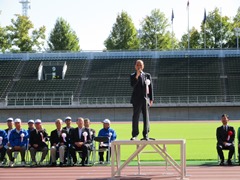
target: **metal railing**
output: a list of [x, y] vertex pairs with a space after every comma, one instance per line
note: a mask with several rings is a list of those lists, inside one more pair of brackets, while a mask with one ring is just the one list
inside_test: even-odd
[[[83, 97], [79, 98], [65, 97], [58, 97], [52, 96], [54, 97], [47, 96], [40, 98], [21, 97], [17, 96], [16, 98], [4, 99], [0, 99], [0, 107], [19, 106], [59, 106], [82, 107], [131, 107], [130, 101], [131, 97], [130, 96], [100, 97]], [[240, 106], [240, 95], [234, 96], [235, 95], [223, 96], [218, 96], [208, 95], [204, 96], [202, 95], [200, 96], [156, 96], [154, 99], [154, 107], [174, 106], [178, 107], [179, 106]]]

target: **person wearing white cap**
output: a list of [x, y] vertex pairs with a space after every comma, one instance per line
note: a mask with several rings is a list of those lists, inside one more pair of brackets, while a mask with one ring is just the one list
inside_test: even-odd
[[1, 165], [5, 162], [3, 162], [5, 157], [6, 151], [6, 145], [8, 141], [7, 137], [7, 133], [3, 130], [0, 129], [0, 166], [3, 166]]
[[34, 130], [35, 129], [34, 124], [34, 119], [33, 121], [32, 119], [28, 121], [28, 133], [30, 137], [30, 132]]
[[71, 160], [70, 152], [71, 140], [72, 132], [75, 128], [71, 126], [72, 120], [73, 119], [69, 116], [68, 115], [65, 119], [65, 122], [66, 126], [62, 128], [64, 129], [62, 130], [66, 130], [67, 131], [67, 135], [66, 139], [67, 143], [65, 144], [67, 144], [65, 156], [65, 161], [68, 160], [68, 164], [70, 164]]
[[[14, 121], [12, 117], [9, 117], [6, 122], [7, 122], [7, 124], [8, 128], [6, 129], [5, 130], [7, 134], [7, 137], [9, 140], [9, 136], [12, 130], [14, 125]], [[8, 141], [8, 145], [9, 147], [9, 143]]]
[[71, 157], [72, 155], [74, 165], [76, 164], [77, 160], [76, 155], [76, 151], [81, 151], [82, 155], [82, 160], [81, 162], [82, 166], [85, 166], [85, 161], [87, 157], [88, 153], [88, 151], [92, 145], [92, 140], [91, 138], [89, 129], [84, 128], [84, 119], [80, 117], [78, 118], [77, 119], [77, 123], [78, 127], [73, 130], [72, 133], [71, 139], [72, 141], [72, 145], [70, 149]]
[[7, 153], [9, 157], [10, 162], [9, 164], [12, 168], [14, 165], [14, 157], [12, 157], [12, 152], [19, 151], [21, 155], [22, 166], [25, 166], [25, 153], [27, 144], [27, 140], [28, 134], [27, 130], [23, 129], [22, 128], [21, 123], [21, 119], [17, 118], [14, 121], [15, 129], [12, 130], [9, 137], [10, 146], [12, 146], [7, 149]]
[[[117, 136], [115, 130], [109, 127], [111, 123], [109, 119], [104, 119], [103, 122], [103, 127], [100, 131], [99, 130], [98, 137], [102, 137], [104, 136], [109, 138], [109, 141], [107, 142], [103, 142], [104, 144], [104, 146], [99, 145], [99, 149], [103, 148], [107, 148], [109, 147], [111, 142], [115, 140], [116, 140]], [[104, 152], [99, 152], [99, 159], [101, 165], [104, 161]], [[107, 150], [106, 161], [109, 162], [109, 158], [110, 156]]]
[[39, 165], [43, 165], [43, 162], [46, 157], [46, 156], [48, 152], [48, 145], [46, 143], [48, 135], [45, 129], [42, 128], [41, 120], [40, 119], [36, 119], [35, 122], [35, 128], [32, 132], [31, 130], [29, 141], [30, 151], [32, 162], [31, 166], [35, 166], [37, 165], [36, 158], [36, 152], [38, 151], [42, 152], [42, 155], [40, 160]]
[[[65, 151], [67, 146], [66, 142], [67, 144], [66, 138], [67, 140], [67, 131], [61, 128], [63, 123], [62, 119], [58, 119], [55, 121], [56, 129], [52, 131], [51, 132], [50, 138], [51, 148], [50, 150], [51, 154], [51, 160], [52, 166], [56, 166], [56, 160], [58, 156], [59, 156], [60, 158], [60, 166], [63, 166], [65, 162], [64, 163], [65, 159], [64, 160]], [[57, 157], [57, 153], [58, 155]]]

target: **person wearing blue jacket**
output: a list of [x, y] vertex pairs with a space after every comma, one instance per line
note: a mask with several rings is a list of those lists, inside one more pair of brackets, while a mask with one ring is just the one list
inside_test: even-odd
[[[103, 128], [99, 131], [98, 136], [98, 137], [102, 137], [104, 136], [109, 138], [109, 141], [107, 142], [100, 143], [99, 147], [100, 148], [98, 149], [107, 148], [112, 145], [109, 144], [113, 141], [116, 140], [117, 136], [115, 130], [109, 127], [111, 123], [109, 119], [105, 119], [103, 122]], [[99, 152], [99, 158], [100, 164], [103, 164], [104, 160], [104, 152]], [[109, 152], [107, 151], [106, 159], [107, 163], [109, 160], [109, 156], [108, 154]], [[111, 152], [111, 149], [110, 150]]]
[[5, 156], [6, 152], [6, 145], [8, 141], [7, 134], [5, 131], [6, 130], [1, 130], [0, 128], [0, 166], [2, 166]]
[[9, 166], [12, 167], [14, 166], [14, 159], [12, 155], [13, 152], [15, 151], [19, 151], [21, 155], [21, 165], [24, 166], [25, 166], [25, 153], [28, 141], [27, 142], [28, 134], [27, 130], [23, 129], [22, 130], [21, 119], [18, 118], [14, 120], [15, 129], [12, 130], [9, 137], [9, 142], [11, 147], [8, 148], [7, 151], [8, 156], [10, 161]]

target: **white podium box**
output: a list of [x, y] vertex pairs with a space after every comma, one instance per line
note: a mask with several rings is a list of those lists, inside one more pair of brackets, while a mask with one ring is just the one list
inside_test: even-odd
[[[116, 176], [121, 176], [121, 172], [123, 169], [125, 167], [137, 156], [143, 151], [145, 147], [150, 146], [157, 152], [164, 160], [176, 170], [179, 175], [179, 179], [183, 180], [187, 179], [186, 176], [186, 140], [182, 139], [164, 139], [160, 140], [154, 140], [144, 141], [136, 140], [132, 141], [128, 140], [117, 140], [112, 142], [111, 145], [111, 175], [113, 179]], [[160, 146], [161, 145], [180, 145], [180, 162], [179, 164], [164, 150], [166, 149]], [[136, 150], [129, 156], [123, 164], [121, 164], [121, 149], [120, 147], [126, 145], [134, 145], [136, 146]]]

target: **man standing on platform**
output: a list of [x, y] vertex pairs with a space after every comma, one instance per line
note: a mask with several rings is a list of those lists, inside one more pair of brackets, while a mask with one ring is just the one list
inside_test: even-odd
[[228, 159], [227, 161], [228, 165], [232, 165], [232, 164], [231, 160], [233, 155], [235, 151], [234, 143], [235, 135], [235, 131], [233, 127], [228, 125], [228, 120], [229, 122], [228, 116], [227, 114], [223, 114], [221, 120], [223, 125], [217, 128], [216, 132], [217, 142], [217, 151], [219, 156], [221, 160], [220, 164], [218, 165], [223, 166], [224, 164], [224, 157], [223, 150], [229, 150]]
[[132, 85], [133, 90], [131, 98], [131, 102], [133, 106], [132, 128], [132, 136], [131, 140], [135, 140], [137, 137], [139, 133], [139, 120], [140, 114], [142, 111], [143, 117], [143, 123], [144, 125], [142, 134], [143, 136], [143, 140], [148, 140], [149, 124], [147, 117], [148, 119], [148, 106], [152, 106], [153, 102], [153, 89], [151, 76], [149, 73], [143, 72], [144, 66], [144, 62], [141, 60], [137, 60], [135, 64], [135, 68], [136, 72], [130, 75], [131, 87]]

